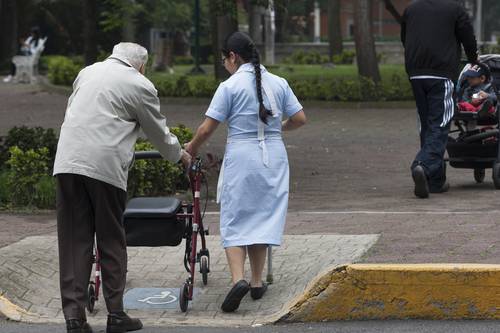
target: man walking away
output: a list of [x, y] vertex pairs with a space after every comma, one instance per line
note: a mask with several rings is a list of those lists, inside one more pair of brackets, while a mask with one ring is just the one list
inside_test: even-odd
[[469, 63], [476, 63], [478, 58], [477, 51], [477, 44], [470, 19], [464, 8], [455, 0], [416, 0], [407, 7], [403, 15], [401, 39], [405, 49], [405, 57], [406, 69], [410, 79], [417, 105], [420, 129], [420, 149], [411, 167], [412, 175], [415, 185], [415, 195], [420, 198], [427, 198], [430, 193], [442, 193], [448, 191], [449, 185], [446, 179], [444, 157], [450, 126], [450, 122], [453, 116], [455, 104], [454, 93], [454, 81], [458, 78], [461, 55], [461, 45], [463, 45]]

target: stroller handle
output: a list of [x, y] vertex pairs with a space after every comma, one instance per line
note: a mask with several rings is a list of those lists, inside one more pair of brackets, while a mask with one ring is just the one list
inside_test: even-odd
[[135, 158], [136, 160], [145, 159], [164, 159], [158, 151], [136, 151], [135, 154]]

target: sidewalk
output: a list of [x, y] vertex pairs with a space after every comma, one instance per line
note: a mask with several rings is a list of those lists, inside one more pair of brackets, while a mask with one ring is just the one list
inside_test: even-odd
[[[202, 287], [200, 274], [195, 284], [199, 290], [187, 314], [181, 313], [176, 302], [159, 309], [129, 310], [129, 314], [142, 318], [147, 325], [186, 325], [231, 326], [263, 324], [277, 320], [282, 313], [286, 312], [291, 302], [302, 294], [311, 280], [325, 269], [338, 265], [358, 261], [362, 256], [379, 238], [375, 235], [346, 236], [342, 235], [309, 235], [305, 236], [286, 236], [282, 247], [274, 251], [274, 284], [270, 286], [269, 291], [261, 301], [252, 301], [249, 296], [244, 299], [239, 310], [233, 314], [225, 314], [220, 311], [220, 305], [230, 287], [230, 278], [224, 253], [217, 236], [208, 237], [208, 246], [211, 252], [211, 269], [208, 286]], [[0, 312], [12, 319], [30, 322], [63, 322], [59, 293], [58, 274], [57, 241], [54, 235], [29, 237], [0, 249]], [[183, 246], [172, 248], [129, 248], [127, 291], [136, 288], [179, 288], [187, 276], [182, 264]], [[88, 316], [91, 323], [103, 325], [107, 314], [102, 298], [96, 304], [96, 314]], [[124, 304], [136, 303], [138, 299], [130, 300], [126, 294]], [[157, 296], [158, 292], [144, 295], [140, 299]]]

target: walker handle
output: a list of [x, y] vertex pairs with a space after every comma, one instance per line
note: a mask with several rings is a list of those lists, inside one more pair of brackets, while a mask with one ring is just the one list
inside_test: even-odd
[[135, 154], [135, 158], [136, 160], [145, 159], [164, 159], [158, 151], [136, 151]]

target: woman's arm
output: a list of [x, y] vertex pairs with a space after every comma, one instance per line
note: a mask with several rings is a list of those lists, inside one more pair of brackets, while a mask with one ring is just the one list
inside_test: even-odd
[[293, 115], [293, 116], [282, 122], [282, 130], [285, 131], [289, 131], [297, 129], [306, 124], [307, 121], [306, 116], [303, 110], [301, 110]]
[[190, 142], [185, 145], [186, 150], [191, 156], [196, 157], [199, 149], [204, 142], [209, 139], [209, 138], [217, 128], [219, 124], [218, 121], [209, 117], [206, 117], [203, 123], [198, 128], [194, 138]]

